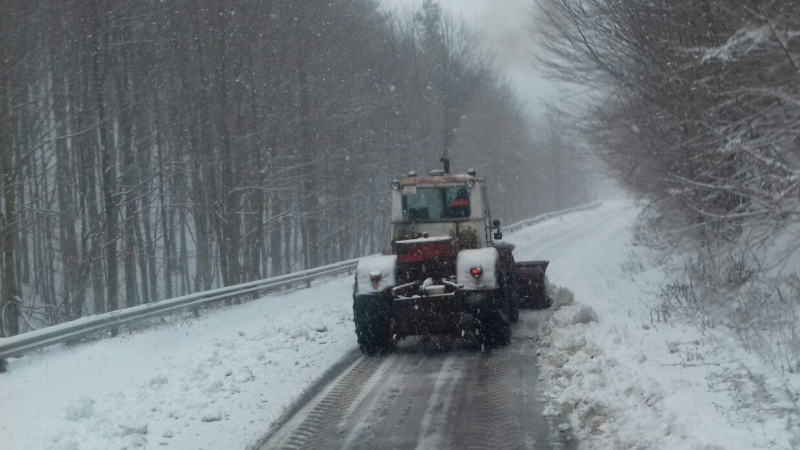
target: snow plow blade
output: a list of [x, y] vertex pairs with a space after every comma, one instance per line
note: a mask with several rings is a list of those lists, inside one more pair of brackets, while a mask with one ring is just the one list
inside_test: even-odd
[[520, 307], [538, 308], [547, 308], [551, 305], [551, 300], [548, 296], [546, 288], [545, 273], [550, 261], [523, 261], [525, 262], [515, 262], [517, 283], [519, 291]]

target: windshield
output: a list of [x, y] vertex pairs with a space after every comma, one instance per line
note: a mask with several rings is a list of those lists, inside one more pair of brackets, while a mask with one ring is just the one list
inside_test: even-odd
[[456, 219], [468, 218], [471, 212], [468, 188], [464, 186], [430, 187], [422, 187], [410, 186], [403, 190], [403, 220], [410, 222], [431, 222]]

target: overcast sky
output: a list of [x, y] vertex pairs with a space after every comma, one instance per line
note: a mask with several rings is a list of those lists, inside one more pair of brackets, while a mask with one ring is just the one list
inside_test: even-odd
[[[564, 87], [556, 83], [538, 76], [533, 64], [537, 49], [537, 45], [532, 30], [535, 25], [536, 0], [439, 0], [438, 2], [443, 9], [464, 20], [477, 30], [491, 50], [495, 53], [498, 66], [509, 79], [521, 98], [526, 104], [527, 110], [534, 122], [540, 121], [546, 102], [557, 102], [569, 95], [574, 95], [574, 87], [571, 93], [564, 91]], [[584, 164], [593, 182], [591, 189], [598, 198], [618, 198], [626, 196], [613, 181], [609, 180], [599, 168], [599, 161], [585, 154]], [[423, 0], [382, 0], [385, 7], [394, 10], [419, 10]]]
[[[532, 15], [535, 11], [534, 0], [439, 0], [442, 9], [449, 11], [456, 17], [461, 18], [480, 32], [485, 42], [496, 55], [498, 65], [512, 82], [521, 97], [526, 103], [529, 111], [538, 112], [542, 110], [543, 101], [553, 101], [559, 98], [559, 89], [557, 85], [538, 76], [534, 69], [532, 60], [536, 50], [536, 43], [530, 30], [535, 26]], [[383, 0], [385, 7], [396, 10], [419, 10], [423, 0]]]

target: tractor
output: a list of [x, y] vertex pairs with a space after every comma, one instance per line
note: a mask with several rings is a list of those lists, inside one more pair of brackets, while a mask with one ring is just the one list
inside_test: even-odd
[[472, 168], [465, 174], [450, 174], [446, 162], [444, 170], [433, 170], [426, 178], [411, 172], [404, 179], [391, 181], [392, 208], [389, 246], [384, 253], [360, 259], [356, 270], [354, 294], [354, 320], [359, 347], [366, 356], [375, 356], [390, 353], [398, 340], [417, 335], [428, 337], [432, 335], [473, 336], [482, 345], [489, 348], [510, 344], [513, 324], [518, 320], [520, 305], [548, 306], [544, 277], [549, 261], [514, 262], [514, 245], [501, 242], [503, 234], [498, 220], [492, 221], [485, 183]]

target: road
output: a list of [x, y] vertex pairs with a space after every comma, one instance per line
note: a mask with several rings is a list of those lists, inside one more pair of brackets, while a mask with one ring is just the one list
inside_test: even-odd
[[547, 312], [525, 310], [514, 330], [514, 340], [509, 347], [487, 351], [466, 340], [452, 340], [445, 338], [409, 339], [399, 344], [394, 354], [383, 358], [360, 358], [333, 381], [279, 430], [261, 449], [426, 449], [571, 449], [573, 442], [567, 434], [554, 431], [552, 421], [542, 416], [542, 404], [537, 397], [538, 370], [534, 345], [540, 324]]
[[[558, 418], [544, 418], [537, 388], [539, 378], [535, 346], [541, 324], [547, 317], [549, 311], [523, 311], [519, 322], [514, 328], [511, 346], [486, 352], [470, 341], [434, 337], [427, 341], [411, 339], [401, 342], [394, 354], [383, 358], [360, 358], [329, 383], [290, 419], [267, 441], [261, 450], [276, 449], [533, 449], [539, 450], [576, 448], [577, 444], [570, 434], [557, 431], [555, 427]], [[517, 245], [517, 260], [546, 258], [551, 260], [551, 279], [558, 284], [562, 278], [577, 282], [583, 270], [596, 271], [596, 267], [587, 264], [583, 257], [597, 243], [598, 235], [618, 234], [621, 221], [615, 219], [630, 209], [629, 204], [603, 206], [595, 210], [571, 215], [537, 228], [536, 234], [524, 230], [509, 236], [509, 241]]]

